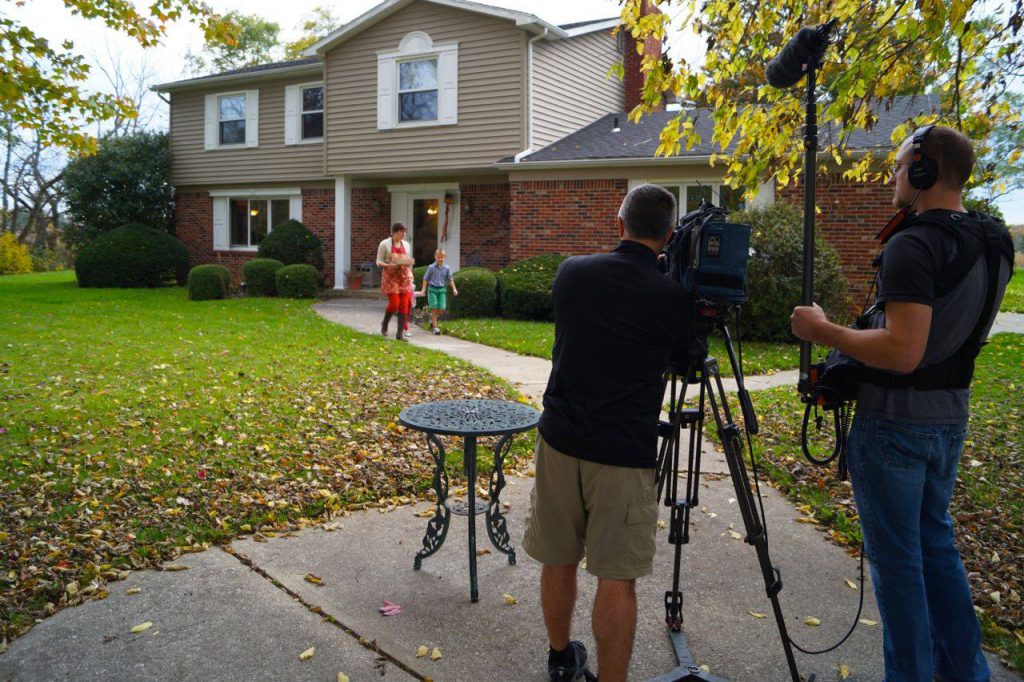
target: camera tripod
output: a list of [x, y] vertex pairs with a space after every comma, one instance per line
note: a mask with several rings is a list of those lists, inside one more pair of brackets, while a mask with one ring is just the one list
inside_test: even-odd
[[[792, 682], [801, 682], [778, 597], [782, 586], [780, 573], [771, 563], [762, 509], [757, 505], [760, 493], [755, 497], [743, 458], [744, 435], [733, 420], [716, 359], [707, 357], [707, 339], [715, 328], [721, 332], [736, 382], [747, 437], [758, 432], [757, 421], [725, 321], [730, 310], [727, 305], [699, 309], [697, 339], [683, 367], [673, 367], [666, 375], [666, 383], [670, 388], [669, 421], [659, 422], [659, 435], [662, 439], [658, 457], [658, 495], [670, 509], [668, 542], [674, 545], [672, 588], [665, 593], [666, 627], [678, 661], [677, 668], [648, 682], [726, 682], [721, 678], [702, 670], [692, 656], [683, 630], [682, 595], [680, 588], [682, 545], [689, 543], [689, 522], [692, 509], [699, 506], [698, 494], [701, 470], [701, 450], [706, 400], [710, 406], [722, 445], [746, 532], [745, 542], [754, 546], [781, 639]], [[688, 433], [685, 497], [679, 498], [681, 438], [684, 428]], [[699, 403], [696, 409], [683, 407], [687, 384], [699, 384]], [[806, 682], [815, 681], [812, 673]]]

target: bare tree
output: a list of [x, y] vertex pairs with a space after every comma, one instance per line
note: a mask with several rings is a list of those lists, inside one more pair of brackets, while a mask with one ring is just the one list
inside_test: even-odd
[[13, 232], [19, 241], [34, 249], [57, 248], [59, 241], [58, 225], [62, 214], [60, 180], [65, 162], [63, 154], [46, 145], [36, 130], [29, 136], [21, 134], [15, 127], [11, 117], [0, 115], [0, 143], [4, 160], [1, 190], [2, 196], [2, 230]]
[[107, 42], [105, 58], [96, 54], [92, 63], [105, 80], [107, 93], [120, 100], [130, 103], [137, 115], [133, 117], [127, 116], [120, 112], [116, 113], [113, 117], [97, 124], [97, 138], [108, 134], [117, 137], [151, 128], [159, 112], [159, 106], [156, 95], [149, 88], [158, 78], [157, 68], [144, 53], [133, 61], [126, 60], [123, 54], [116, 51]]

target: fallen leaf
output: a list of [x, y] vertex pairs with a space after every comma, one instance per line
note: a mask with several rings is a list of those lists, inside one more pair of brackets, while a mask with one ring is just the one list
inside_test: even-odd
[[400, 614], [402, 610], [401, 606], [386, 600], [382, 600], [382, 606], [377, 609], [384, 616], [394, 616]]
[[516, 598], [510, 594], [507, 593], [502, 595], [505, 603], [508, 605], [514, 605], [518, 602]]
[[149, 621], [142, 623], [135, 626], [130, 629], [130, 633], [139, 633], [144, 631], [152, 627], [153, 623]]
[[839, 674], [840, 678], [844, 680], [849, 678], [850, 672], [849, 668], [844, 664], [840, 664], [839, 669]]
[[340, 672], [339, 672], [337, 676], [337, 682], [350, 682], [350, 679], [348, 675], [344, 673]]
[[812, 517], [799, 517], [794, 520], [799, 523], [812, 524], [817, 524], [818, 520]]
[[1015, 636], [1022, 645], [1024, 645], [1024, 631], [1019, 630], [1015, 630], [1014, 633]]
[[299, 660], [307, 660], [313, 657], [315, 651], [315, 647], [311, 647], [306, 650], [299, 655]]
[[657, 527], [660, 529], [664, 529], [668, 526], [667, 525], [665, 521], [659, 519], [657, 523]]
[[878, 622], [870, 619], [864, 618], [860, 618], [859, 622], [867, 626], [874, 626], [878, 624]]
[[127, 590], [126, 590], [125, 594], [128, 595], [132, 595], [137, 594], [141, 592], [141, 588], [135, 587]]
[[491, 554], [491, 550], [488, 548], [481, 548], [476, 550], [477, 557], [486, 555]]
[[818, 618], [814, 617], [808, 617], [804, 620], [804, 624], [810, 626], [818, 626], [822, 623]]
[[163, 566], [163, 570], [172, 572], [188, 570], [189, 568], [188, 566], [173, 564], [169, 565]]
[[736, 540], [742, 539], [743, 536], [739, 533], [733, 530], [729, 530], [728, 532], [730, 536], [734, 539], [738, 539]]
[[751, 611], [748, 611], [749, 614], [754, 617], [760, 619], [767, 618], [767, 615], [763, 613]]
[[310, 573], [307, 573], [304, 578], [307, 582], [318, 585], [323, 585], [322, 579], [314, 574]]
[[858, 588], [857, 584], [852, 581], [846, 578], [845, 583], [848, 587], [852, 589], [857, 590]]
[[416, 655], [417, 658], [426, 656], [428, 653], [428, 647], [424, 645], [420, 645], [417, 650]]
[[431, 660], [435, 661], [443, 657], [440, 649], [438, 647], [434, 647], [431, 652], [430, 656]]

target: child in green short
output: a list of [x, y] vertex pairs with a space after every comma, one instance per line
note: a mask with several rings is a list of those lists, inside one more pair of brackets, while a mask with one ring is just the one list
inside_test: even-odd
[[447, 308], [447, 285], [451, 284], [453, 295], [458, 296], [458, 292], [454, 282], [452, 271], [445, 263], [446, 251], [438, 248], [435, 252], [435, 262], [428, 266], [423, 278], [422, 290], [427, 296], [427, 303], [430, 313], [433, 334], [440, 335], [441, 331], [438, 326], [438, 318], [441, 312]]

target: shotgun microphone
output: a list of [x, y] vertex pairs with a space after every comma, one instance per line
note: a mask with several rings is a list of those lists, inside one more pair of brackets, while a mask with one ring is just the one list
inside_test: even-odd
[[769, 63], [765, 69], [767, 80], [771, 86], [782, 89], [795, 85], [806, 73], [806, 64], [816, 68], [828, 46], [831, 35], [837, 24], [837, 20], [833, 19], [819, 26], [801, 28]]

